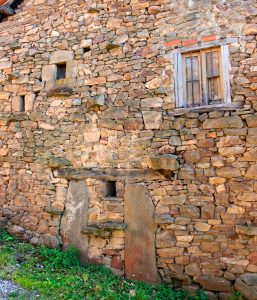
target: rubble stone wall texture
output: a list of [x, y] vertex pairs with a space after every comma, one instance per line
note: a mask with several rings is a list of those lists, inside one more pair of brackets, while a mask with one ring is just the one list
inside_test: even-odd
[[[17, 14], [4, 19], [0, 24], [0, 183], [0, 221], [12, 233], [34, 244], [43, 243], [54, 248], [62, 242], [61, 220], [65, 207], [70, 177], [58, 176], [58, 169], [64, 167], [80, 170], [109, 168], [123, 170], [155, 170], [161, 169], [160, 178], [146, 177], [137, 182], [146, 186], [155, 208], [154, 219], [157, 226], [155, 238], [157, 267], [162, 279], [167, 282], [178, 282], [190, 290], [200, 286], [210, 291], [219, 292], [223, 300], [233, 290], [235, 281], [238, 290], [252, 285], [248, 274], [257, 272], [257, 112], [257, 52], [256, 47], [257, 25], [257, 6], [255, 0], [183, 0], [179, 1], [163, 0], [150, 1], [130, 0], [117, 1], [45, 0], [24, 0], [17, 10]], [[231, 91], [234, 108], [174, 113], [175, 105], [172, 58], [168, 55], [175, 47], [232, 37], [239, 40], [229, 43]], [[117, 192], [115, 201], [103, 197], [104, 180], [83, 177], [88, 187], [88, 224], [103, 223], [124, 224], [124, 192], [127, 181], [133, 181], [133, 176], [115, 179]], [[105, 233], [84, 228], [85, 235], [88, 239], [88, 260], [104, 263], [120, 274], [124, 274], [124, 230], [118, 227]], [[66, 78], [55, 81], [58, 65], [66, 62]], [[171, 170], [169, 165], [176, 156], [178, 165]], [[22, 101], [25, 101], [25, 112], [18, 112]], [[252, 290], [251, 299], [257, 299], [256, 291]]]

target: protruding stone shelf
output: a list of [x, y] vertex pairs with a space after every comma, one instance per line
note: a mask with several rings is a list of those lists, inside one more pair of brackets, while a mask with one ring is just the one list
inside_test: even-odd
[[90, 178], [93, 179], [111, 181], [123, 180], [131, 183], [151, 181], [158, 180], [162, 180], [170, 178], [170, 174], [164, 172], [156, 170], [150, 169], [123, 169], [105, 168], [101, 169], [95, 168], [90, 169], [82, 168], [78, 169], [72, 168], [61, 168], [53, 173], [55, 177], [64, 178], [68, 180], [85, 180]]
[[64, 212], [60, 209], [54, 208], [50, 206], [49, 206], [45, 208], [45, 212], [46, 212], [53, 215], [62, 215], [63, 213]]
[[242, 106], [241, 104], [235, 103], [231, 103], [229, 104], [219, 104], [203, 106], [196, 107], [186, 108], [175, 109], [174, 111], [170, 112], [169, 113], [170, 116], [177, 116], [184, 115], [191, 112], [194, 113], [200, 113], [218, 111], [234, 111], [241, 108]]
[[100, 199], [104, 201], [120, 202], [121, 202], [125, 199], [124, 198], [112, 197], [101, 197]]
[[174, 217], [173, 217], [169, 214], [162, 214], [160, 215], [156, 215], [154, 219], [155, 223], [159, 225], [166, 225], [173, 224], [174, 222]]
[[123, 230], [128, 226], [124, 223], [107, 222], [105, 223], [90, 224], [84, 227], [81, 232], [87, 234], [105, 238], [110, 236], [113, 230], [114, 231], [119, 230]]

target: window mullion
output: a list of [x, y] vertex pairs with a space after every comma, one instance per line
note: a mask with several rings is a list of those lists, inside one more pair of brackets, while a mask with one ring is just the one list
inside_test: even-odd
[[202, 95], [204, 105], [208, 105], [208, 96], [207, 79], [207, 67], [206, 62], [205, 51], [201, 51], [200, 55], [201, 57], [201, 66], [202, 84], [202, 89], [203, 97]]
[[194, 107], [194, 95], [195, 97], [194, 92], [194, 79], [193, 70], [194, 72], [193, 67], [193, 57], [191, 52], [191, 79], [192, 93], [192, 104]]

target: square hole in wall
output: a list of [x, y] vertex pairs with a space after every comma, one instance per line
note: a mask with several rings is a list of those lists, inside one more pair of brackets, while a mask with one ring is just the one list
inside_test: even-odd
[[18, 99], [18, 111], [21, 112], [25, 112], [25, 96], [20, 96]]
[[106, 197], [116, 197], [117, 195], [116, 186], [116, 182], [114, 181], [107, 181], [106, 184]]
[[12, 111], [17, 112], [25, 112], [26, 110], [25, 96], [21, 95], [17, 96], [14, 96], [12, 99]]
[[117, 193], [116, 182], [114, 181], [104, 181], [100, 182], [100, 191], [99, 189], [100, 195], [101, 197], [106, 198], [110, 197], [111, 198], [115, 198], [117, 197]]
[[57, 64], [56, 79], [56, 80], [65, 79], [66, 77], [66, 63], [61, 63], [63, 64]]

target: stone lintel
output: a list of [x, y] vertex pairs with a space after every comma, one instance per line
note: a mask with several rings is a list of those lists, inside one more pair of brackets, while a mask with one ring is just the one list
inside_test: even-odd
[[98, 168], [91, 169], [87, 169], [83, 168], [79, 169], [71, 168], [62, 168], [54, 172], [55, 177], [64, 178], [68, 180], [85, 180], [90, 178], [93, 179], [111, 181], [124, 180], [124, 181], [133, 183], [140, 182], [159, 180], [163, 180], [167, 178], [170, 174], [166, 174], [156, 170], [148, 169], [118, 169], [110, 168], [96, 169]]

